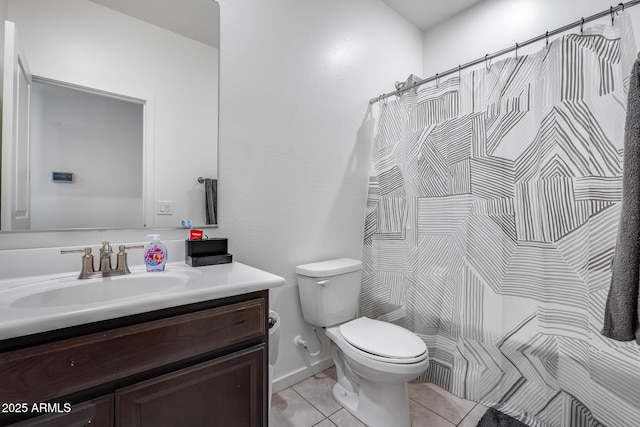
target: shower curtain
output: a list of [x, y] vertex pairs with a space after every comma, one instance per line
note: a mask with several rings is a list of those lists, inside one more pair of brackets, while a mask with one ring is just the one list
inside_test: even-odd
[[380, 115], [374, 140], [364, 236], [361, 314], [397, 323], [415, 332], [428, 344], [431, 368], [421, 377], [458, 395], [498, 409], [532, 426], [640, 426], [640, 345], [615, 341], [600, 335], [620, 212], [624, 122], [629, 76], [636, 53], [630, 21], [623, 12], [613, 24], [601, 25], [553, 41], [536, 54], [511, 58], [431, 84], [379, 102]]

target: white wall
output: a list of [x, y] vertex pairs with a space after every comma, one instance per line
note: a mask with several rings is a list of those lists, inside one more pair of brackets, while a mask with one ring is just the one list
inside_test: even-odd
[[[30, 165], [31, 201], [30, 229], [34, 230], [67, 228], [114, 227], [143, 226], [143, 178], [141, 166], [143, 162], [143, 104], [61, 86], [33, 81], [31, 95]], [[73, 182], [54, 182], [51, 175], [55, 172], [73, 172]]]
[[[196, 181], [199, 176], [217, 178], [217, 151], [215, 143], [217, 139], [218, 93], [217, 77], [218, 63], [218, 49], [154, 26], [86, 0], [9, 0], [8, 19], [14, 21], [33, 75], [100, 89], [110, 92], [149, 100], [154, 109], [147, 118], [153, 121], [153, 127], [144, 129], [150, 143], [145, 149], [146, 157], [151, 160], [146, 169], [148, 182], [147, 224], [159, 227], [178, 226], [181, 219], [193, 219], [195, 224], [204, 224], [204, 187]], [[158, 200], [174, 201], [174, 216], [153, 215], [154, 203]]]
[[[422, 78], [426, 78], [469, 62], [538, 36], [600, 12], [618, 4], [609, 0], [485, 0], [430, 29], [424, 33], [424, 61]], [[638, 47], [640, 44], [640, 7], [629, 7], [625, 12], [630, 14], [633, 22], [636, 27], [635, 32]], [[520, 55], [540, 50], [546, 42], [542, 41], [518, 50]], [[608, 16], [597, 21], [597, 23], [611, 23]], [[562, 36], [550, 37], [550, 42]], [[580, 28], [575, 28], [571, 32], [578, 33]], [[586, 23], [585, 28], [593, 24]], [[515, 52], [508, 54], [514, 56]]]
[[371, 141], [367, 113], [369, 99], [393, 89], [393, 83], [421, 69], [422, 34], [378, 0], [282, 0], [266, 2], [262, 0], [220, 0], [221, 17], [220, 234], [228, 237], [234, 259], [285, 277], [286, 287], [271, 292], [271, 306], [281, 315], [282, 327], [279, 360], [275, 367], [276, 390], [308, 374], [307, 365], [330, 358], [326, 341], [322, 356], [311, 358], [293, 344], [294, 336], [300, 334], [317, 350], [315, 338], [302, 318], [294, 269], [296, 265], [339, 257], [360, 258], [364, 223], [364, 213]]
[[[0, 23], [2, 23], [6, 20], [8, 12], [8, 0], [0, 0]], [[4, 55], [0, 55], [0, 81], [4, 81]], [[5, 38], [4, 35], [4, 25], [2, 24], [2, 29], [0, 32], [0, 46], [2, 46], [1, 52], [5, 52], [3, 47]], [[0, 116], [2, 112], [2, 101], [4, 98], [4, 91], [2, 85], [0, 85]], [[0, 131], [1, 133], [2, 127], [0, 122]]]
[[[0, 0], [0, 22], [4, 22], [6, 20], [8, 12], [8, 0]], [[3, 55], [0, 55], [0, 78], [3, 78], [4, 62]], [[4, 31], [0, 31], [0, 46], [4, 46]], [[3, 92], [2, 85], [0, 85], [0, 101], [3, 97]]]

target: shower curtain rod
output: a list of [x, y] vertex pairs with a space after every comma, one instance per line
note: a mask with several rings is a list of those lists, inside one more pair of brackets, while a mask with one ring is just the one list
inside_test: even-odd
[[387, 98], [395, 95], [399, 95], [404, 92], [440, 78], [481, 63], [514, 51], [520, 48], [539, 41], [546, 39], [548, 44], [548, 37], [562, 33], [578, 26], [582, 27], [586, 23], [602, 18], [610, 14], [613, 25], [615, 17], [614, 13], [639, 4], [640, 0], [632, 0], [625, 3], [620, 3], [616, 6], [611, 6], [609, 10], [605, 10], [585, 18], [581, 18], [580, 20], [556, 29], [521, 43], [517, 43], [513, 46], [501, 50], [492, 54], [488, 54], [483, 57], [472, 61], [422, 80], [417, 81], [412, 84], [374, 98], [370, 99], [368, 103], [373, 104]]

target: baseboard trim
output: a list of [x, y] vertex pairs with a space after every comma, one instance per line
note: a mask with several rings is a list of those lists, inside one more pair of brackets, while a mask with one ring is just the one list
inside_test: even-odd
[[317, 362], [311, 366], [305, 367], [276, 379], [274, 379], [272, 392], [276, 393], [289, 387], [307, 378], [323, 371], [334, 365], [333, 359], [330, 357]]

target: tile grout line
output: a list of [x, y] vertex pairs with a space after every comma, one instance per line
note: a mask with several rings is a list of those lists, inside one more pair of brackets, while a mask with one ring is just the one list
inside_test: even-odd
[[[479, 406], [485, 407], [485, 411], [490, 407], [486, 407], [481, 403], [479, 402], [477, 402], [473, 409], [464, 417], [460, 422], [457, 427], [458, 427], [470, 416], [471, 412], [477, 408]], [[477, 425], [480, 420], [484, 414], [484, 412], [478, 419], [474, 421], [474, 425], [475, 423]]]
[[[314, 405], [311, 401], [306, 398], [299, 392], [295, 388], [295, 386], [300, 384], [306, 381], [310, 378], [315, 377], [315, 375], [309, 377], [298, 382], [298, 383], [294, 384], [289, 387], [293, 390], [304, 400], [308, 403], [315, 409], [319, 412], [327, 419], [335, 414], [345, 408], [336, 401], [332, 393], [331, 397], [336, 403], [340, 408], [336, 410], [331, 413], [332, 414], [327, 415], [319, 408]], [[330, 367], [326, 369], [331, 369]], [[319, 372], [323, 373], [324, 371]]]
[[[312, 426], [315, 426], [329, 418], [328, 417], [307, 399], [292, 386], [289, 386], [291, 387], [287, 387], [290, 389], [298, 395], [301, 399], [307, 403], [321, 415], [325, 417], [317, 423]], [[300, 381], [298, 384], [303, 381]]]
[[467, 411], [465, 415], [462, 418], [456, 425], [456, 426], [463, 422], [465, 418], [477, 407], [478, 403], [479, 402], [475, 402], [475, 404], [471, 407], [469, 411]]
[[[480, 403], [473, 400], [466, 399], [458, 396], [452, 393], [445, 389], [441, 389], [447, 394], [445, 395], [441, 395], [445, 400], [449, 401], [451, 397], [473, 403], [473, 406], [467, 411], [464, 414], [460, 421], [456, 422], [447, 418], [446, 416], [439, 413], [434, 409], [429, 408], [424, 405], [416, 400], [410, 397], [410, 400], [427, 409], [444, 419], [454, 426], [458, 426], [477, 406]], [[434, 383], [423, 383], [426, 384], [433, 384], [437, 386], [435, 387], [441, 388]]]
[[[345, 408], [342, 406], [337, 402], [335, 402], [339, 405], [339, 409], [333, 412], [329, 415], [325, 415], [325, 413], [323, 412], [310, 401], [294, 388], [295, 385], [300, 384], [298, 383], [290, 387], [293, 391], [312, 407], [322, 415], [325, 418], [314, 425], [314, 426], [326, 420], [329, 420], [332, 424], [336, 424], [329, 418], [334, 415], [341, 410]], [[304, 381], [300, 381], [300, 383], [302, 382]]]
[[441, 415], [433, 410], [410, 398], [410, 401], [412, 401], [416, 404], [420, 406], [430, 412], [434, 414], [445, 421], [450, 424], [454, 427], [457, 425], [453, 423], [453, 422]]
[[459, 427], [477, 406], [478, 406], [479, 402], [476, 402], [476, 403], [466, 415], [461, 419], [459, 423], [456, 424], [456, 427]]

